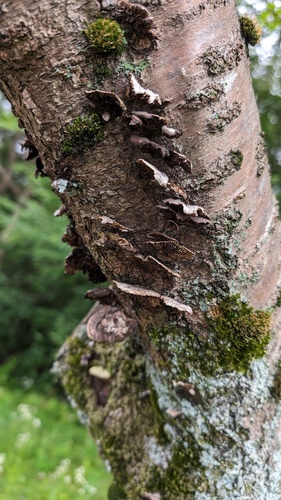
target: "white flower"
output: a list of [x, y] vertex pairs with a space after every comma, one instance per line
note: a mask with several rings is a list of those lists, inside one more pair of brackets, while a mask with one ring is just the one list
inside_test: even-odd
[[32, 413], [31, 408], [29, 405], [25, 404], [19, 404], [17, 408], [19, 413], [20, 418], [23, 420], [30, 420], [32, 417]]
[[20, 434], [17, 437], [16, 444], [15, 442], [15, 447], [19, 449], [20, 448], [26, 444], [30, 439], [31, 437], [31, 433], [27, 432]]
[[33, 427], [38, 428], [41, 426], [41, 420], [38, 418], [34, 418], [32, 422], [33, 426]]

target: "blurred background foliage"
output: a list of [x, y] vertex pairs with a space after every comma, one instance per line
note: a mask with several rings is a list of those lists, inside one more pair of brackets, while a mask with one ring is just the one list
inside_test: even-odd
[[[20, 145], [24, 140], [24, 132], [18, 129], [16, 118], [12, 115], [9, 103], [0, 95], [0, 346], [0, 393], [1, 407], [0, 426], [3, 435], [0, 441], [7, 444], [0, 446], [0, 498], [31, 498], [23, 496], [22, 490], [32, 491], [32, 499], [63, 499], [79, 497], [105, 499], [110, 475], [105, 472], [97, 457], [97, 452], [93, 442], [85, 443], [85, 432], [62, 400], [62, 393], [55, 387], [49, 371], [57, 351], [64, 340], [73, 330], [90, 308], [91, 304], [82, 298], [90, 283], [83, 274], [68, 276], [63, 273], [63, 261], [71, 249], [60, 241], [68, 222], [66, 216], [53, 218], [54, 211], [59, 208], [60, 202], [51, 190], [49, 178], [34, 178], [35, 162], [24, 162]], [[249, 47], [252, 75], [272, 172], [272, 182], [278, 198], [281, 202], [281, 142], [279, 128], [281, 117], [281, 47], [281, 0], [270, 2], [251, 0], [239, 4], [239, 13], [256, 14], [263, 29], [262, 42], [255, 47]], [[39, 421], [44, 423], [39, 433]], [[48, 443], [51, 435], [54, 443]]]
[[93, 439], [80, 424], [75, 410], [66, 403], [62, 391], [54, 383], [50, 370], [56, 353], [66, 337], [70, 334], [92, 305], [82, 297], [90, 285], [83, 273], [72, 276], [64, 275], [63, 266], [65, 256], [72, 250], [60, 241], [68, 222], [66, 217], [53, 217], [53, 213], [60, 205], [60, 201], [51, 190], [49, 178], [34, 179], [35, 161], [24, 162], [20, 144], [24, 142], [24, 133], [18, 129], [17, 121], [11, 112], [9, 103], [1, 96], [0, 101], [0, 347], [0, 497], [4, 499], [63, 500], [74, 498], [105, 500], [112, 475], [105, 469]]
[[264, 132], [272, 175], [272, 183], [280, 205], [281, 199], [281, 176], [280, 172], [281, 158], [281, 143], [279, 126], [281, 122], [281, 0], [276, 0], [271, 2], [252, 0], [239, 1], [239, 10], [240, 14], [248, 13], [256, 16], [263, 30], [263, 36], [260, 44], [249, 48], [251, 60], [251, 70], [253, 79], [253, 83], [259, 109], [262, 128]]
[[50, 378], [49, 370], [56, 352], [63, 341], [77, 325], [91, 305], [82, 298], [89, 285], [86, 277], [79, 273], [71, 277], [64, 274], [63, 267], [64, 257], [72, 250], [60, 241], [67, 224], [67, 217], [56, 218], [51, 215], [60, 205], [60, 201], [51, 190], [49, 178], [34, 179], [34, 161], [24, 163], [20, 143], [24, 141], [24, 135], [18, 129], [16, 120], [11, 113], [7, 102], [2, 97], [0, 116], [0, 294], [0, 364], [9, 361], [10, 371], [7, 375], [10, 381], [17, 385], [28, 376], [29, 380], [36, 380], [36, 384]]

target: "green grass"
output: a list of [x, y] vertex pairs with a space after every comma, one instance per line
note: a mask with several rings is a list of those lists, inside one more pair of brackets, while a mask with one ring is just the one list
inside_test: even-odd
[[67, 403], [60, 400], [55, 396], [48, 396], [38, 393], [33, 390], [24, 391], [19, 389], [11, 389], [4, 385], [0, 385], [0, 498], [4, 500], [54, 500], [85, 499], [106, 500], [108, 487], [112, 479], [98, 455], [94, 441], [88, 433], [87, 428], [78, 422], [75, 410], [71, 409]]

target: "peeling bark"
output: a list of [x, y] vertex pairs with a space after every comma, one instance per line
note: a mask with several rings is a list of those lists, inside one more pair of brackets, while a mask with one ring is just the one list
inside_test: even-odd
[[[271, 192], [267, 161], [249, 71], [247, 50], [233, 1], [147, 1], [41, 0], [14, 2], [7, 0], [2, 7], [0, 22], [0, 85], [26, 133], [28, 156], [37, 156], [36, 174], [48, 176], [63, 205], [55, 214], [67, 213], [71, 224], [63, 240], [75, 247], [65, 263], [70, 274], [81, 268], [94, 282], [109, 280], [116, 298], [115, 304], [98, 304], [63, 348], [56, 368], [67, 390], [87, 415], [93, 435], [100, 440], [103, 454], [109, 461], [125, 498], [202, 499], [221, 498], [276, 498], [280, 497], [279, 420], [280, 405], [269, 393], [280, 354], [279, 316], [280, 270], [280, 224], [275, 200]], [[128, 44], [114, 54], [96, 53], [83, 32], [86, 23], [91, 23], [100, 16], [118, 21]], [[271, 340], [268, 344], [269, 317], [271, 311]]]

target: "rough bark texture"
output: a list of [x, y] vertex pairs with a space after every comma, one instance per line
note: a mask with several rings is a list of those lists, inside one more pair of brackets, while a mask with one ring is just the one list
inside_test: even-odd
[[[93, 435], [100, 440], [103, 455], [108, 458], [123, 498], [205, 499], [222, 498], [280, 498], [281, 467], [278, 459], [280, 407], [276, 399], [280, 391], [277, 381], [280, 338], [278, 331], [280, 228], [276, 204], [271, 192], [267, 161], [250, 77], [248, 54], [233, 1], [212, 0], [126, 2], [122, 1], [50, 0], [12, 2], [8, 0], [0, 8], [0, 85], [26, 132], [29, 150], [39, 154], [37, 174], [48, 175], [64, 206], [58, 213], [67, 212], [71, 223], [63, 239], [75, 248], [66, 261], [66, 270], [71, 273], [81, 268], [95, 282], [110, 280], [113, 290], [100, 294], [100, 301], [62, 349], [56, 367], [67, 390], [86, 415]], [[94, 22], [99, 16], [118, 23], [125, 33], [126, 44], [109, 51], [106, 38], [90, 45], [85, 24]], [[272, 337], [268, 344], [270, 311], [272, 315]]]

